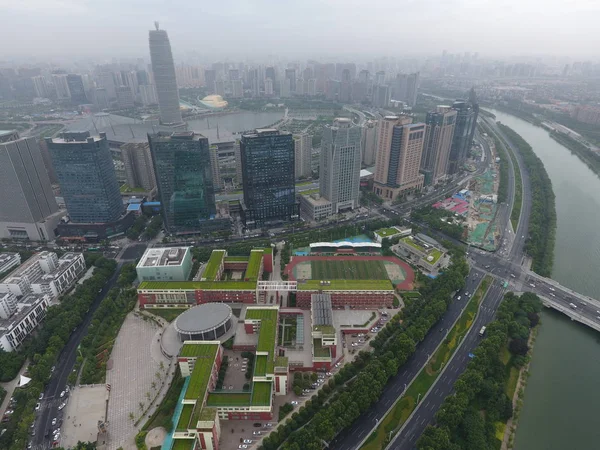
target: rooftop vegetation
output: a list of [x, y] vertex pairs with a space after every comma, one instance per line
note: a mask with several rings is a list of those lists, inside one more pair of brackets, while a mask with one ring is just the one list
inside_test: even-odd
[[263, 251], [261, 250], [253, 249], [250, 254], [245, 274], [245, 280], [254, 281], [258, 279], [260, 267], [263, 255]]
[[205, 267], [202, 277], [209, 281], [214, 281], [218, 273], [219, 268], [220, 268], [226, 253], [225, 250], [213, 250], [209, 259]]
[[191, 290], [189, 291], [201, 290], [256, 290], [256, 281], [244, 282], [246, 281], [172, 281], [145, 281], [139, 284], [138, 290]]
[[196, 350], [196, 360], [195, 365], [190, 377], [190, 381], [185, 395], [185, 399], [190, 400], [196, 400], [204, 396], [207, 389], [211, 374], [215, 357], [219, 346], [219, 344], [189, 344], [199, 346], [201, 349]]

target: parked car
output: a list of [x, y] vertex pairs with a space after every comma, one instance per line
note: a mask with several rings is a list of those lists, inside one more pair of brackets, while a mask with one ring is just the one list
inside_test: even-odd
[[53, 427], [55, 424], [56, 426], [57, 420], [57, 418], [53, 418], [51, 423]]
[[39, 397], [38, 400], [41, 401], [44, 397], [44, 393], [42, 392]]
[[39, 410], [41, 405], [39, 404], [41, 403], [37, 403], [35, 409], [35, 411], [38, 411]]

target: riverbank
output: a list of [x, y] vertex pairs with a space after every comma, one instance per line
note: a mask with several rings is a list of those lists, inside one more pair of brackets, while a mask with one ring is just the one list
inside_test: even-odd
[[[529, 375], [529, 369], [536, 339], [541, 324], [538, 325], [532, 329], [528, 342], [529, 351], [527, 356], [528, 360], [526, 364], [519, 370], [517, 375], [512, 374], [518, 370], [512, 367], [507, 384], [507, 394], [512, 401], [513, 409], [513, 415], [506, 424], [504, 435], [502, 442], [501, 450], [510, 450], [514, 448], [514, 441], [519, 421], [520, 414], [523, 406], [523, 398]], [[513, 378], [517, 378], [516, 383], [510, 383]]]
[[551, 138], [571, 151], [571, 153], [575, 155], [595, 173], [600, 178], [600, 155], [590, 150], [582, 144], [563, 133], [555, 131], [550, 131], [549, 133]]
[[555, 196], [550, 179], [542, 161], [533, 151], [532, 147], [515, 131], [509, 127], [498, 122], [500, 129], [518, 149], [529, 175], [532, 201], [527, 240], [525, 244], [525, 250], [532, 259], [532, 270], [542, 276], [551, 276], [554, 259], [554, 249], [556, 229], [556, 219]]

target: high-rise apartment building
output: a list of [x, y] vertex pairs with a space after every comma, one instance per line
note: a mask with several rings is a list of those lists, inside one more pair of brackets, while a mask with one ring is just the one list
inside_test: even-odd
[[59, 100], [69, 99], [70, 95], [69, 86], [67, 80], [67, 75], [63, 74], [52, 74], [52, 80], [54, 85], [56, 98]]
[[232, 96], [235, 98], [241, 98], [244, 96], [242, 80], [240, 79], [236, 79], [231, 82], [232, 90]]
[[362, 142], [362, 163], [366, 166], [371, 166], [375, 164], [375, 158], [377, 146], [377, 130], [378, 122], [373, 120], [369, 120], [363, 125]]
[[274, 95], [273, 79], [267, 78], [264, 83], [265, 87], [265, 96], [270, 96]]
[[134, 98], [131, 89], [127, 86], [123, 85], [116, 88], [117, 103], [117, 107], [123, 109], [134, 108]]
[[172, 233], [204, 232], [212, 230], [217, 223], [210, 220], [215, 218], [216, 211], [213, 181], [213, 173], [209, 151], [208, 138], [190, 131], [186, 132], [169, 133], [163, 132], [148, 137], [151, 151], [159, 197], [162, 207], [163, 220], [167, 229]]
[[242, 164], [242, 174], [244, 197], [243, 211], [246, 225], [251, 228], [298, 219], [298, 207], [295, 196], [295, 181], [294, 174], [295, 168], [294, 145], [292, 134], [274, 129], [257, 129], [254, 133], [243, 134], [240, 143], [240, 153]]
[[320, 195], [331, 202], [331, 213], [335, 214], [344, 209], [353, 209], [359, 206], [359, 196], [361, 161], [361, 145], [362, 131], [360, 127], [354, 125], [349, 118], [336, 118], [331, 126], [325, 128], [323, 134], [320, 157], [320, 174], [319, 179]]
[[38, 76], [32, 77], [32, 81], [34, 86], [35, 93], [37, 97], [47, 98], [49, 94], [48, 95], [48, 90], [47, 83], [45, 77], [40, 75], [41, 76]]
[[446, 176], [450, 151], [452, 143], [456, 121], [457, 111], [448, 106], [438, 106], [436, 110], [427, 113], [425, 122], [427, 126], [421, 166], [425, 185], [430, 185], [435, 184]]
[[285, 80], [289, 80], [290, 90], [291, 94], [296, 92], [296, 70], [292, 68], [285, 70]]
[[156, 105], [158, 103], [158, 99], [155, 86], [151, 84], [141, 85], [139, 87], [141, 99], [144, 106], [152, 105]]
[[289, 78], [285, 78], [280, 81], [280, 97], [282, 98], [286, 98], [291, 96], [291, 83]]
[[105, 133], [101, 133], [97, 136], [90, 136], [90, 132], [66, 132], [55, 138], [46, 138], [46, 144], [51, 155], [53, 164], [71, 221], [75, 223], [104, 223], [113, 222], [119, 219], [124, 209], [112, 159]]
[[298, 179], [302, 177], [310, 177], [312, 173], [311, 167], [312, 145], [312, 136], [308, 134], [304, 133], [303, 134], [293, 135], [295, 156], [295, 178]]
[[160, 30], [157, 22], [155, 22], [156, 30], [150, 30], [149, 35], [149, 44], [153, 75], [157, 93], [160, 113], [160, 120], [162, 124], [180, 126], [183, 122], [180, 109], [179, 97], [174, 63], [169, 39], [166, 30]]
[[54, 196], [39, 145], [33, 137], [19, 138], [18, 133], [12, 133], [9, 140], [1, 140], [0, 147], [0, 238], [10, 238], [36, 240], [53, 240], [55, 236], [54, 230], [60, 218], [60, 214]]
[[156, 184], [154, 170], [149, 144], [148, 142], [138, 142], [134, 143], [129, 143], [125, 144], [120, 147], [126, 175], [127, 183], [131, 188], [142, 188], [149, 192], [156, 188]]
[[384, 108], [388, 107], [390, 102], [391, 95], [390, 94], [390, 90], [389, 86], [385, 85], [378, 85], [373, 87], [373, 91], [372, 104], [377, 107]]
[[83, 80], [81, 75], [75, 74], [68, 74], [66, 77], [67, 84], [69, 89], [72, 102], [76, 104], [85, 104], [89, 103], [86, 95]]
[[426, 127], [424, 123], [413, 124], [410, 116], [386, 116], [379, 123], [375, 173], [373, 190], [378, 196], [386, 201], [393, 201], [399, 197], [421, 189], [424, 182], [424, 176], [419, 172], [421, 163]]
[[479, 108], [475, 98], [474, 93], [471, 94], [472, 101], [458, 100], [453, 103], [452, 108], [457, 111], [456, 124], [450, 153], [447, 174], [452, 175], [460, 171], [466, 160], [472, 143], [477, 123], [477, 119]]
[[265, 68], [265, 79], [269, 78], [270, 79], [274, 82], [272, 83], [276, 83], [277, 79], [276, 75], [276, 68], [272, 66], [269, 66]]
[[213, 88], [216, 80], [216, 71], [211, 69], [206, 69], [204, 72], [204, 86], [209, 88]]
[[310, 96], [316, 96], [317, 93], [316, 88], [316, 84], [317, 80], [313, 78], [308, 80], [308, 84], [307, 95]]

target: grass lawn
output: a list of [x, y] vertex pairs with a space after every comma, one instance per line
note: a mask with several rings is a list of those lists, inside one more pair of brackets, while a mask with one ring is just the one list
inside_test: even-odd
[[267, 363], [268, 358], [267, 355], [258, 355], [256, 358], [254, 374], [254, 376], [264, 376], [266, 375]]
[[280, 332], [279, 333], [279, 345], [287, 346], [291, 346], [294, 340], [296, 339], [297, 327], [296, 316], [286, 317], [284, 316], [279, 325]]
[[[202, 396], [203, 396], [207, 388], [217, 350], [218, 350], [219, 344], [196, 344], [192, 347], [199, 347], [194, 350], [194, 354], [188, 356], [195, 356], [197, 359], [193, 370], [190, 376], [190, 380], [188, 388], [185, 394], [185, 399], [190, 400], [196, 400]], [[180, 356], [185, 356], [186, 352], [186, 347], [191, 347], [188, 345], [183, 347]]]
[[480, 302], [492, 281], [491, 277], [485, 276], [476, 292], [472, 297], [460, 318], [448, 335], [446, 339], [438, 349], [428, 363], [420, 372], [413, 382], [408, 387], [406, 392], [389, 413], [382, 420], [376, 429], [361, 448], [367, 450], [379, 450], [385, 447], [391, 432], [397, 432], [416, 407], [416, 402], [419, 397], [423, 398], [434, 383], [445, 365], [450, 359], [462, 339], [468, 332], [475, 318]]
[[163, 318], [169, 322], [171, 322], [175, 319], [181, 314], [188, 309], [182, 308], [149, 308], [144, 311], [150, 312], [150, 313]]
[[129, 193], [146, 192], [146, 189], [142, 188], [133, 188], [126, 184], [123, 184], [120, 188], [120, 192], [123, 193]]
[[333, 280], [337, 279], [354, 280], [385, 280], [389, 279], [385, 266], [384, 261], [363, 261], [341, 260], [327, 260], [323, 261], [315, 260], [311, 262], [311, 271], [313, 280]]
[[172, 444], [171, 450], [190, 450], [194, 447], [195, 440], [191, 439], [174, 439], [173, 442], [173, 446]]
[[[187, 430], [189, 425], [190, 419], [195, 405], [189, 404], [185, 404], [182, 409], [180, 417], [176, 427], [177, 430]], [[194, 424], [194, 428], [195, 426], [197, 424]]]

